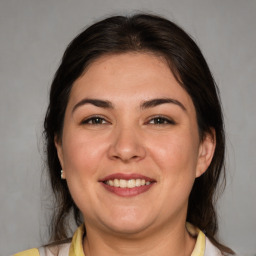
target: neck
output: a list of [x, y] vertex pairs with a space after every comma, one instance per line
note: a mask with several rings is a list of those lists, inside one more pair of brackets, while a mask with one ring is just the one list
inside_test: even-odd
[[147, 255], [148, 256], [154, 255], [163, 256], [190, 256], [195, 244], [195, 239], [190, 236], [185, 227], [185, 223], [181, 224], [177, 224], [166, 227], [161, 227], [154, 230], [144, 231], [134, 234], [123, 235], [112, 232], [99, 232], [87, 226], [87, 234], [84, 240], [84, 250], [86, 256], [94, 256], [98, 255], [105, 256], [124, 256], [128, 255], [141, 256]]

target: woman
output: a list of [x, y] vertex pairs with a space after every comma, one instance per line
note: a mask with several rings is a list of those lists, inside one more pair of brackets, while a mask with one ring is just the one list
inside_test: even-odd
[[[214, 205], [215, 193], [221, 178], [225, 178], [223, 166], [225, 146], [222, 113], [216, 85], [205, 60], [196, 44], [184, 31], [172, 22], [157, 16], [139, 14], [131, 17], [114, 16], [96, 23], [77, 36], [68, 47], [53, 81], [50, 94], [50, 101], [45, 120], [45, 131], [49, 171], [52, 187], [56, 197], [56, 211], [53, 217], [51, 244], [45, 247], [30, 250], [16, 255], [40, 255], [60, 255], [168, 255], [218, 255], [233, 254], [232, 250], [226, 247], [216, 240], [217, 222]], [[68, 240], [68, 219], [71, 214], [74, 218], [78, 228], [72, 239]]]

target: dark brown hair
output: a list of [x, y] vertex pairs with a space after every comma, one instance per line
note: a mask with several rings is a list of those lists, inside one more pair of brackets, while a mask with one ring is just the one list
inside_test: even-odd
[[232, 253], [230, 249], [220, 244], [215, 237], [218, 228], [215, 207], [216, 192], [219, 188], [218, 184], [225, 179], [224, 159], [225, 149], [224, 127], [221, 106], [217, 87], [206, 62], [200, 50], [190, 36], [174, 23], [161, 17], [145, 14], [137, 14], [130, 17], [116, 16], [108, 18], [94, 24], [85, 30], [74, 39], [67, 48], [52, 83], [50, 94], [50, 101], [44, 123], [48, 166], [52, 188], [56, 198], [55, 210], [52, 221], [52, 241], [67, 239], [67, 230], [70, 214], [74, 217], [76, 224], [79, 225], [82, 221], [80, 212], [71, 197], [66, 182], [60, 179], [61, 166], [59, 161], [54, 143], [55, 135], [61, 138], [64, 116], [70, 93], [74, 81], [79, 78], [92, 62], [103, 55], [130, 52], [146, 52], [153, 53], [164, 58], [167, 62], [176, 79], [192, 98], [196, 111], [200, 136], [203, 140], [204, 134], [209, 133], [214, 129], [216, 134], [216, 149], [211, 163], [207, 171], [200, 177], [196, 179], [189, 198], [187, 220], [204, 231], [207, 235], [223, 252]]

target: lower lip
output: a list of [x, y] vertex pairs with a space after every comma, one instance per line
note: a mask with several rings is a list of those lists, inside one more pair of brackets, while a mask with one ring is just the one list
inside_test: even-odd
[[148, 185], [138, 186], [140, 187], [128, 188], [124, 188], [111, 186], [106, 184], [102, 182], [103, 187], [107, 190], [119, 196], [124, 197], [131, 197], [136, 196], [145, 192], [149, 190], [154, 184], [154, 182]]

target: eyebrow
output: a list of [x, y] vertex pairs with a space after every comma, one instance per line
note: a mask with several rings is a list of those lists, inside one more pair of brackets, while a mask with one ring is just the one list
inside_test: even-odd
[[175, 99], [169, 98], [156, 98], [158, 99], [147, 100], [149, 101], [144, 101], [141, 105], [141, 109], [145, 109], [154, 107], [162, 104], [171, 103], [176, 105], [182, 108], [182, 110], [186, 111], [186, 109], [184, 105], [179, 101]]
[[104, 108], [113, 108], [113, 106], [111, 102], [110, 101], [95, 99], [86, 98], [80, 101], [73, 107], [72, 112], [73, 113], [77, 108], [86, 104], [91, 104], [97, 107]]
[[[184, 105], [179, 101], [175, 99], [169, 98], [156, 98], [158, 99], [147, 100], [149, 101], [144, 101], [140, 106], [141, 109], [146, 109], [156, 107], [156, 106], [168, 103], [171, 103], [176, 105], [182, 108], [182, 110], [186, 111], [186, 109]], [[72, 114], [78, 107], [88, 104], [91, 104], [97, 107], [108, 109], [112, 109], [114, 108], [113, 104], [109, 101], [105, 100], [95, 99], [85, 98], [77, 103], [73, 108], [72, 110]]]

